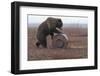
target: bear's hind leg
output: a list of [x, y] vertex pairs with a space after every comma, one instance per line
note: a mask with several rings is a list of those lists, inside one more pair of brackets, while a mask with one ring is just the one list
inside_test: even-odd
[[47, 48], [47, 42], [45, 38], [41, 43], [41, 45], [44, 47], [42, 48]]

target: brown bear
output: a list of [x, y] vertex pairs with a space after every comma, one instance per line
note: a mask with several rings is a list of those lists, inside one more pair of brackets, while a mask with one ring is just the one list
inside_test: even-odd
[[54, 33], [63, 33], [59, 30], [62, 30], [63, 23], [61, 19], [59, 18], [48, 17], [44, 22], [42, 22], [38, 28], [37, 33], [37, 37], [36, 35], [38, 42], [37, 40], [36, 45], [38, 48], [41, 44], [45, 49], [47, 46], [47, 40], [46, 39], [48, 35], [51, 35], [52, 40], [53, 39]]

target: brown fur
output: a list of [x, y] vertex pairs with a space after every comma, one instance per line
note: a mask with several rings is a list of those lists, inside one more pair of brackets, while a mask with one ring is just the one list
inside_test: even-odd
[[[60, 29], [61, 29], [63, 24], [61, 19], [57, 18], [48, 17], [47, 20], [46, 19], [43, 23], [42, 22], [38, 28], [37, 33], [37, 38], [38, 42], [36, 44], [38, 48], [41, 44], [45, 49], [47, 46], [47, 42], [46, 37], [49, 35], [51, 35], [51, 38], [53, 38], [54, 33], [61, 33], [61, 31], [57, 30]], [[56, 28], [57, 28], [57, 29], [56, 29]]]

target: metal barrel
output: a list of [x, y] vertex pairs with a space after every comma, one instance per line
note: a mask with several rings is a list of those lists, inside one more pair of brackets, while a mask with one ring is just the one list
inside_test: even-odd
[[68, 36], [65, 34], [57, 34], [55, 35], [54, 35], [52, 43], [52, 47], [55, 48], [67, 48], [68, 44]]

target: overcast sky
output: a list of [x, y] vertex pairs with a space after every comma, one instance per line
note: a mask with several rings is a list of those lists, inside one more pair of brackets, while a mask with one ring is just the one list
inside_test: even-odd
[[[77, 17], [72, 17], [72, 16], [71, 17], [69, 16], [68, 17], [66, 16], [66, 17], [60, 17], [59, 16], [57, 17], [57, 16], [35, 16], [35, 15], [28, 15], [28, 23], [29, 25], [28, 26], [36, 26], [31, 24], [39, 24], [46, 20], [48, 17], [61, 18], [62, 21], [63, 21], [63, 24], [88, 24], [88, 18], [85, 17], [79, 17], [77, 16]], [[37, 26], [37, 25], [36, 25]]]

